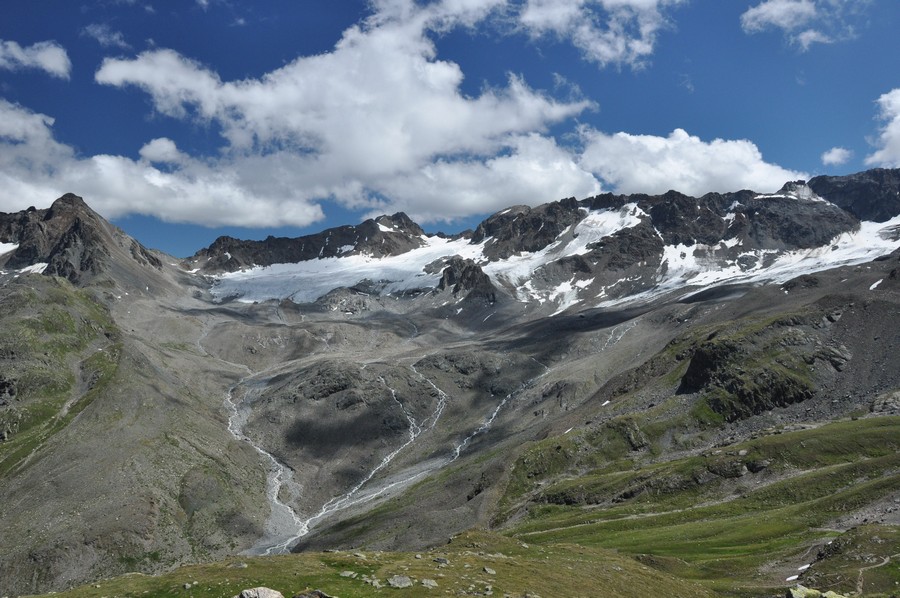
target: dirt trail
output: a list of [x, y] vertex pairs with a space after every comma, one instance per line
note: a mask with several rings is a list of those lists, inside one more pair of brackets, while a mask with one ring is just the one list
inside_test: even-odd
[[880, 563], [860, 568], [858, 574], [856, 585], [856, 595], [862, 595], [864, 588], [864, 572], [870, 570], [882, 567], [890, 563], [891, 560], [900, 557], [900, 553], [888, 556]]

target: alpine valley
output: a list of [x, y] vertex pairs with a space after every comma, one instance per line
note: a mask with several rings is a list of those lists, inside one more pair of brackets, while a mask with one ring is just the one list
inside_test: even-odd
[[879, 170], [786, 183], [778, 193], [607, 195], [504, 209], [466, 233], [428, 235], [403, 212], [303, 237], [245, 241], [224, 236], [186, 260], [145, 248], [69, 193], [47, 208], [0, 215], [0, 596], [58, 592], [65, 596], [231, 596], [260, 585], [291, 595], [684, 596], [800, 596], [798, 585], [842, 595], [894, 596], [900, 586], [900, 170]]

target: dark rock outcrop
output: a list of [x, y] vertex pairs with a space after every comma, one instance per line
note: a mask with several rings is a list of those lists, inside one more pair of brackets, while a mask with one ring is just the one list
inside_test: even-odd
[[515, 206], [491, 216], [482, 222], [473, 233], [471, 243], [476, 244], [488, 240], [484, 253], [491, 259], [505, 259], [519, 252], [530, 252], [539, 251], [555, 241], [565, 229], [583, 219], [585, 213], [579, 209], [579, 203], [573, 197], [531, 208], [524, 206]]
[[889, 220], [900, 213], [900, 169], [883, 169], [879, 168], [845, 176], [817, 176], [810, 180], [808, 185], [817, 194], [850, 213], [860, 220], [882, 222]]
[[638, 205], [650, 214], [653, 225], [659, 232], [666, 245], [692, 245], [696, 243], [715, 244], [724, 238], [727, 227], [721, 212], [721, 206], [726, 200], [719, 196], [707, 195], [699, 200], [674, 191], [669, 191], [663, 195], [646, 199], [646, 208], [639, 200]]
[[438, 291], [450, 289], [454, 296], [464, 292], [467, 298], [480, 298], [492, 303], [496, 301], [497, 290], [490, 278], [480, 267], [471, 260], [454, 256], [448, 262], [442, 273], [441, 279], [438, 285]]
[[39, 210], [33, 208], [10, 214], [0, 214], [0, 242], [17, 244], [18, 248], [3, 257], [4, 262], [0, 263], [5, 269], [15, 270], [41, 263], [47, 264], [43, 274], [59, 276], [79, 285], [84, 285], [109, 272], [113, 269], [122, 267], [121, 261], [112, 257], [113, 252], [127, 252], [133, 262], [141, 266], [159, 270], [162, 266], [160, 259], [133, 239], [106, 221], [89, 207], [81, 197], [69, 193], [56, 200], [49, 209]]
[[319, 233], [293, 238], [270, 236], [261, 241], [241, 240], [226, 236], [220, 237], [209, 247], [200, 251], [188, 260], [198, 263], [204, 272], [234, 271], [248, 266], [267, 266], [278, 263], [295, 263], [309, 260], [363, 254], [379, 257], [398, 255], [422, 246], [424, 231], [403, 212], [367, 220], [357, 226], [347, 225], [325, 230]]
[[825, 245], [842, 233], [855, 230], [860, 226], [857, 218], [833, 204], [819, 201], [799, 201], [792, 197], [759, 196], [744, 200], [743, 205], [735, 211], [744, 218], [736, 218], [733, 225], [729, 229], [729, 236], [733, 238], [743, 238], [751, 248], [784, 250], [793, 249], [808, 249]]

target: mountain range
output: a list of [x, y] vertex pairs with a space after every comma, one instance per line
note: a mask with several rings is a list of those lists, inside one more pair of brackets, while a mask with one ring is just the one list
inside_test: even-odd
[[[69, 193], [45, 208], [0, 216], [0, 595], [59, 591], [129, 572], [162, 573], [192, 563], [296, 553], [323, 566], [342, 555], [435, 551], [453, 537], [460, 561], [490, 545], [529, 561], [539, 574], [495, 578], [492, 594], [587, 595], [583, 586], [552, 574], [577, 554], [592, 566], [622, 560], [608, 580], [622, 596], [669, 589], [673, 595], [774, 595], [794, 582], [875, 596], [895, 591], [900, 540], [900, 368], [898, 362], [900, 298], [900, 170], [877, 169], [846, 176], [787, 182], [778, 192], [598, 196], [504, 209], [463, 234], [427, 234], [403, 212], [302, 237], [245, 241], [225, 236], [183, 260], [144, 247]], [[312, 579], [342, 596], [377, 591], [371, 581], [336, 574]], [[484, 594], [484, 586], [448, 569], [436, 583], [457, 593]]]

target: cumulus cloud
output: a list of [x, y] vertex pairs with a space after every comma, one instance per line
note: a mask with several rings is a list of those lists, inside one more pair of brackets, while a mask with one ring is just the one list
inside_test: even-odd
[[900, 167], [900, 87], [882, 95], [877, 101], [879, 109], [879, 117], [884, 123], [876, 143], [877, 150], [866, 158], [866, 164], [876, 166], [891, 168]]
[[586, 58], [602, 67], [610, 65], [640, 67], [654, 51], [657, 34], [668, 24], [663, 9], [680, 4], [685, 0], [526, 0], [518, 16], [519, 25], [532, 36], [538, 37], [550, 34], [569, 40], [580, 49]]
[[[513, 152], [482, 161], [451, 161], [439, 160], [416, 171], [386, 181], [382, 187], [392, 199], [390, 208], [403, 210], [419, 221], [451, 220], [473, 214], [498, 211], [512, 205], [541, 203], [570, 196], [582, 198], [600, 193], [600, 185], [594, 176], [577, 165], [569, 151], [558, 146], [556, 141], [532, 133], [512, 140]], [[444, 204], [445, 208], [439, 217], [435, 217], [432, 206]], [[453, 202], [447, 203], [446, 189], [453, 189]]]
[[333, 200], [351, 209], [382, 212], [405, 210], [421, 222], [446, 221], [494, 211], [512, 204], [535, 204], [569, 196], [584, 197], [601, 192], [601, 182], [619, 192], [663, 192], [671, 188], [696, 195], [745, 187], [763, 191], [778, 189], [784, 181], [806, 176], [764, 161], [756, 145], [746, 140], [705, 142], [679, 129], [667, 137], [618, 133], [611, 135], [583, 126], [572, 147], [551, 134], [551, 128], [596, 107], [571, 89], [564, 101], [531, 87], [524, 79], [511, 73], [504, 83], [470, 95], [462, 91], [464, 73], [458, 64], [441, 58], [434, 40], [454, 28], [475, 26], [494, 16], [515, 16], [535, 35], [553, 34], [571, 38], [590, 59], [602, 65], [636, 65], [652, 52], [656, 34], [665, 24], [664, 9], [679, 0], [458, 0], [372, 0], [373, 15], [345, 32], [330, 52], [299, 58], [260, 77], [226, 81], [211, 67], [169, 49], [154, 49], [129, 58], [106, 58], [94, 75], [98, 83], [117, 88], [138, 88], [147, 94], [158, 116], [205, 127], [221, 135], [218, 146], [206, 157], [188, 155], [169, 137], [150, 138], [133, 157], [106, 155], [83, 156], [54, 138], [52, 117], [0, 100], [0, 211], [45, 205], [68, 190], [85, 196], [98, 211], [111, 218], [139, 212], [173, 222], [251, 226], [309, 225], [323, 217], [322, 205]]
[[186, 156], [179, 151], [174, 141], [167, 138], [156, 138], [144, 145], [139, 151], [141, 158], [150, 162], [163, 163], [171, 163], [176, 164], [185, 161]]
[[94, 23], [86, 26], [82, 31], [82, 35], [89, 37], [97, 41], [102, 47], [110, 47], [124, 49], [130, 49], [131, 46], [126, 42], [122, 33], [111, 29], [107, 24], [100, 24]]
[[[282, 187], [254, 187], [251, 181], [242, 180], [242, 174], [225, 163], [207, 163], [187, 157], [169, 139], [155, 139], [141, 149], [142, 159], [135, 161], [123, 156], [101, 155], [81, 157], [70, 147], [55, 140], [52, 131], [53, 119], [0, 99], [0, 186], [4, 191], [0, 196], [0, 211], [16, 211], [24, 205], [45, 206], [65, 192], [73, 191], [88, 198], [92, 206], [109, 219], [137, 212], [157, 216], [172, 222], [191, 222], [211, 225], [273, 226], [280, 224], [307, 225], [323, 217], [321, 208], [313, 202], [292, 201]], [[166, 163], [173, 168], [163, 170], [154, 166], [153, 161]]]
[[584, 169], [594, 173], [623, 193], [661, 193], [673, 189], [691, 195], [700, 195], [712, 191], [724, 192], [747, 188], [762, 192], [771, 192], [780, 188], [785, 181], [809, 177], [805, 173], [789, 170], [765, 161], [756, 145], [747, 140], [731, 140], [715, 139], [707, 143], [681, 129], [676, 129], [667, 137], [622, 133], [608, 134], [585, 127], [581, 132], [585, 147], [580, 164]]
[[852, 152], [846, 148], [840, 147], [834, 147], [823, 153], [821, 157], [822, 163], [827, 166], [832, 166], [841, 165], [847, 163], [852, 156]]
[[45, 41], [36, 43], [30, 46], [24, 47], [13, 41], [0, 40], [0, 70], [40, 69], [52, 76], [69, 80], [72, 64], [64, 48], [52, 41]]
[[790, 31], [805, 25], [817, 17], [816, 3], [811, 0], [767, 0], [749, 9], [741, 15], [741, 25], [745, 32], [752, 33], [762, 31], [772, 27], [778, 28]]
[[[491, 211], [510, 203], [537, 203], [572, 194], [588, 194], [600, 190], [595, 177], [577, 166], [577, 156], [548, 136], [549, 127], [594, 107], [584, 99], [558, 101], [511, 73], [505, 84], [471, 95], [461, 92], [463, 73], [456, 63], [440, 59], [431, 36], [454, 28], [474, 26], [504, 4], [506, 0], [445, 0], [421, 5], [411, 0], [374, 0], [372, 17], [347, 30], [331, 52], [300, 58], [258, 78], [229, 81], [197, 61], [166, 48], [145, 52], [130, 59], [106, 59], [95, 74], [96, 82], [118, 88], [135, 87], [147, 92], [156, 113], [192, 124], [201, 123], [222, 134], [219, 146], [207, 157], [188, 156], [170, 137], [151, 139], [138, 149], [138, 158], [110, 155], [82, 156], [53, 137], [53, 118], [0, 99], [0, 166], [1, 210], [44, 205], [67, 190], [84, 195], [99, 212], [111, 218], [137, 213], [153, 215], [170, 222], [251, 226], [308, 225], [323, 218], [322, 202], [335, 201], [353, 209], [389, 211], [406, 208], [422, 221], [448, 220]], [[91, 29], [95, 39], [112, 32]]]
[[741, 15], [741, 26], [746, 33], [752, 34], [772, 29], [781, 30], [792, 44], [799, 46], [802, 51], [808, 51], [813, 44], [826, 44], [852, 38], [854, 34], [854, 23], [864, 12], [870, 0], [766, 0], [750, 8]]
[[[504, 86], [484, 89], [477, 97], [461, 93], [463, 74], [458, 64], [438, 59], [429, 31], [473, 23], [489, 14], [493, 4], [472, 0], [451, 0], [421, 6], [400, 0], [381, 0], [371, 20], [346, 30], [332, 52], [299, 59], [260, 78], [225, 82], [216, 72], [167, 48], [145, 52], [132, 59], [106, 59], [96, 73], [96, 82], [117, 87], [137, 87], [148, 93], [157, 112], [174, 118], [206, 122], [218, 127], [224, 139], [222, 158], [251, 189], [268, 188], [272, 183], [265, 175], [288, 183], [281, 191], [301, 202], [329, 198], [354, 208], [380, 207], [386, 195], [399, 205], [410, 205], [424, 221], [487, 212], [501, 201], [485, 192], [473, 194], [474, 173], [497, 178], [510, 163], [533, 167], [534, 159], [525, 153], [536, 145], [522, 140], [545, 134], [548, 127], [593, 107], [587, 100], [557, 101], [512, 74]], [[558, 148], [553, 160], [567, 159], [569, 167], [554, 169], [551, 180], [526, 177], [515, 185], [520, 201], [545, 201], [550, 188], [596, 189], [596, 183], [585, 185], [587, 174], [577, 168], [571, 155]], [[147, 161], [168, 161], [173, 148], [158, 139], [141, 150]], [[432, 179], [434, 189], [419, 196], [431, 200], [412, 201], [403, 189], [406, 183], [423, 188]]]

